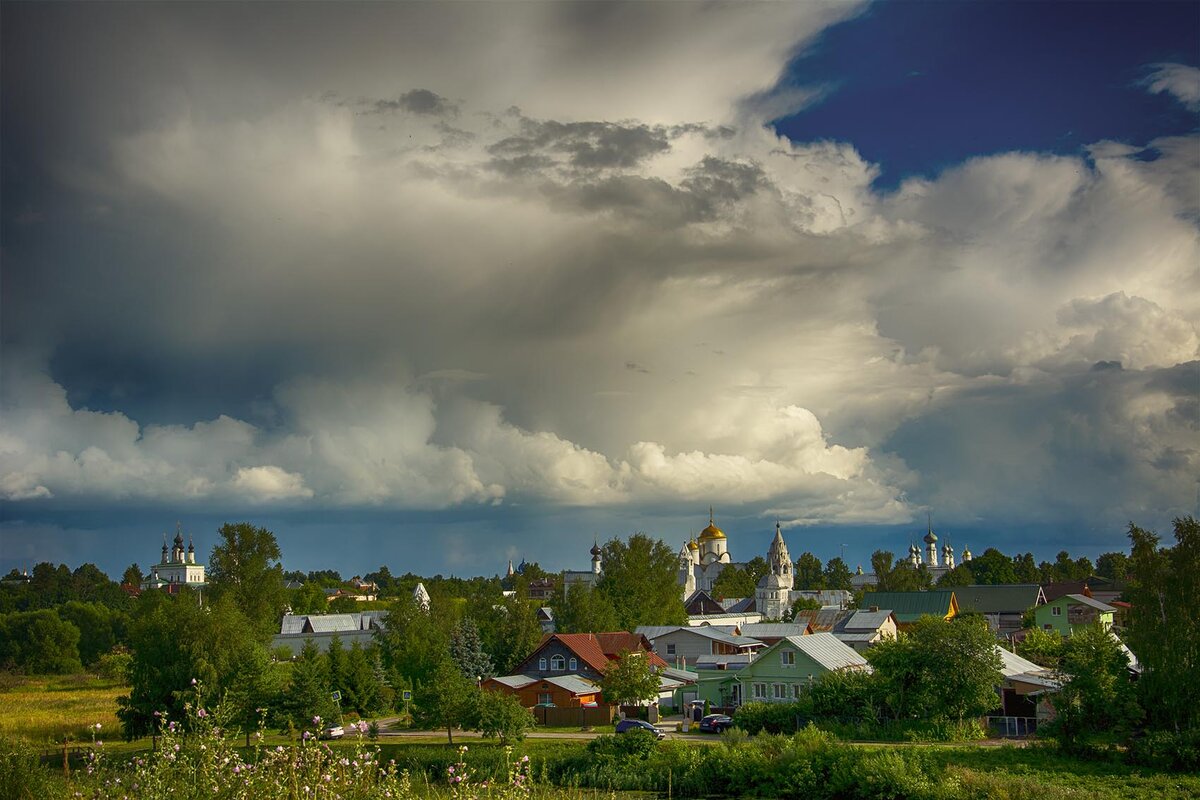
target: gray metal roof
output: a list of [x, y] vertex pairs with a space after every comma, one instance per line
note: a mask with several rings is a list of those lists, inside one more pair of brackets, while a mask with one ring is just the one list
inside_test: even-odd
[[839, 641], [846, 642], [858, 642], [871, 643], [879, 634], [877, 631], [857, 632], [838, 631], [833, 633]]
[[544, 681], [560, 687], [577, 695], [588, 694], [594, 694], [600, 692], [600, 687], [593, 682], [575, 674], [551, 677], [541, 679]]
[[1000, 655], [1002, 663], [1001, 670], [1005, 677], [1009, 677], [1023, 673], [1043, 671], [1045, 668], [1028, 660], [997, 645], [996, 652]]
[[696, 670], [705, 669], [716, 669], [723, 665], [725, 668], [733, 670], [739, 669], [748, 665], [753, 657], [745, 653], [736, 655], [707, 655], [698, 657], [695, 666]]
[[891, 610], [883, 609], [877, 611], [857, 610], [836, 627], [845, 632], [866, 631], [875, 632], [888, 621], [892, 614]]
[[868, 662], [857, 652], [830, 633], [818, 633], [805, 636], [789, 636], [783, 639], [825, 668], [831, 671], [848, 667], [865, 667]]
[[635, 628], [635, 633], [643, 635], [649, 640], [653, 640], [658, 637], [684, 628], [688, 626], [668, 625], [643, 625]]
[[666, 677], [685, 683], [694, 683], [698, 678], [697, 672], [671, 667], [660, 669], [659, 675]]
[[330, 615], [309, 615], [307, 619], [313, 633], [355, 631], [360, 629], [361, 621], [361, 616], [357, 614], [334, 614]]
[[742, 635], [749, 637], [783, 638], [789, 636], [803, 636], [808, 624], [780, 623], [755, 623], [742, 626]]
[[1114, 612], [1117, 610], [1112, 606], [1081, 594], [1071, 594], [1066, 597], [1076, 603], [1080, 603], [1091, 607], [1102, 612]]
[[830, 590], [794, 590], [790, 592], [790, 600], [794, 601], [798, 598], [814, 599], [820, 602], [823, 608], [845, 608], [851, 604], [853, 597], [850, 591], [842, 589], [834, 589]]
[[532, 677], [521, 674], [515, 674], [517, 675], [499, 676], [494, 677], [493, 680], [515, 689], [519, 689], [529, 685], [537, 681], [537, 679]]
[[741, 648], [764, 645], [761, 641], [747, 636], [736, 636], [725, 632], [713, 626], [705, 626], [703, 627], [691, 627], [682, 629], [705, 638]]
[[303, 632], [306, 616], [300, 615], [285, 614], [282, 619], [281, 623], [280, 634], [297, 634]]

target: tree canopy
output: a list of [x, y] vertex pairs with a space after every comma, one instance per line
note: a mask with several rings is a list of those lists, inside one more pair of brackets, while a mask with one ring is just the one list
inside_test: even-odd
[[607, 597], [614, 609], [619, 629], [631, 631], [640, 625], [669, 625], [686, 623], [686, 615], [677, 578], [678, 560], [674, 551], [661, 541], [653, 539], [642, 533], [635, 533], [626, 543], [614, 538], [603, 546], [603, 574], [596, 588]]
[[228, 594], [251, 622], [264, 640], [277, 630], [277, 625], [286, 603], [280, 550], [274, 534], [265, 528], [243, 523], [225, 523], [218, 531], [222, 543], [214, 546], [210, 557], [208, 585], [215, 596]]

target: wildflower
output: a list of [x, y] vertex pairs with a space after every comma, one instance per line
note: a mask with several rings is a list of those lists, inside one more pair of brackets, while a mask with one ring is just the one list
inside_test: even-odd
[[95, 730], [99, 731], [102, 727], [102, 723], [97, 722], [94, 726]]
[[197, 712], [197, 717], [204, 718], [208, 716], [207, 711], [203, 708], [199, 708]]
[[313, 725], [320, 725], [322, 719], [319, 715], [312, 717], [312, 721]]
[[192, 678], [191, 681], [191, 685], [195, 686], [196, 684], [197, 686], [197, 680], [196, 678]]

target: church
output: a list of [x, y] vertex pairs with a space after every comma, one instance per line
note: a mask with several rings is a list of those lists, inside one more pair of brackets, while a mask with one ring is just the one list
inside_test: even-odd
[[177, 593], [183, 585], [196, 590], [205, 585], [205, 565], [196, 563], [195, 556], [195, 549], [190, 536], [185, 553], [182, 531], [178, 530], [169, 554], [165, 534], [164, 534], [160, 563], [151, 566], [151, 574], [142, 581], [140, 589], [162, 589], [171, 594]]

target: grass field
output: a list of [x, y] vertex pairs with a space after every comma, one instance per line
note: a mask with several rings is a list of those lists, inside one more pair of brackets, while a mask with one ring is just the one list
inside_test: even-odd
[[65, 734], [82, 743], [92, 740], [87, 727], [100, 722], [102, 739], [119, 737], [116, 698], [128, 690], [123, 685], [88, 675], [23, 677], [5, 675], [0, 682], [0, 735], [25, 740], [38, 745], [61, 743]]

